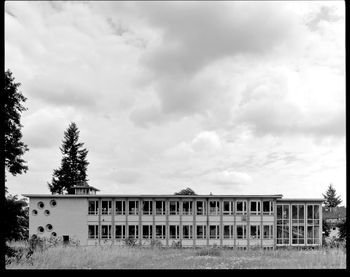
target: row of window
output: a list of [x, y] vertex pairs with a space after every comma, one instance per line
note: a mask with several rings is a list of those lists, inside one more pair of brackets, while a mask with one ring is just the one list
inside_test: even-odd
[[[209, 225], [208, 229], [206, 225], [196, 225], [196, 239], [207, 239], [207, 230], [210, 239], [220, 239], [220, 225]], [[261, 235], [263, 239], [273, 239], [273, 225], [262, 225], [262, 233], [259, 225], [250, 225], [250, 231], [249, 235], [251, 239], [261, 239]], [[101, 239], [112, 239], [112, 225], [101, 225]], [[126, 225], [115, 225], [115, 239], [126, 239]], [[142, 225], [142, 239], [153, 239], [153, 225]], [[180, 239], [180, 225], [169, 225], [169, 239]], [[234, 239], [234, 225], [223, 225], [223, 239]], [[247, 239], [247, 225], [236, 225], [236, 239]], [[160, 239], [166, 239], [166, 225], [155, 225], [155, 238]], [[193, 225], [182, 225], [183, 231], [182, 233], [183, 239], [193, 239]], [[128, 225], [128, 237], [138, 239], [139, 237], [139, 225]], [[89, 225], [88, 229], [89, 239], [98, 239], [98, 225]]]
[[[153, 200], [132, 200], [128, 201], [128, 210], [126, 207], [126, 201], [122, 200], [117, 200], [115, 203], [115, 214], [120, 215], [125, 215], [127, 210], [129, 215], [138, 215], [140, 211], [139, 203], [141, 203], [141, 210], [142, 214], [149, 215], [155, 214], [158, 215], [165, 215], [168, 209], [170, 215], [176, 215], [180, 214], [180, 206], [182, 203], [182, 215], [193, 215], [193, 211], [198, 215], [206, 215], [208, 209], [208, 214], [213, 215], [220, 215], [221, 210], [220, 201], [214, 200], [209, 201], [208, 206], [206, 201], [197, 200], [195, 210], [193, 206], [194, 201], [169, 201], [168, 208], [166, 208], [167, 202], [162, 200], [156, 201], [153, 207]], [[239, 214], [247, 214], [247, 200], [238, 200], [236, 201], [222, 201], [222, 213], [225, 215]], [[264, 215], [271, 215], [273, 212], [273, 201], [263, 201], [255, 200], [250, 202], [250, 214], [260, 215], [262, 211]], [[101, 200], [101, 214], [105, 214], [107, 215], [112, 213], [112, 200]], [[99, 212], [99, 200], [89, 200], [88, 213], [96, 216]]]

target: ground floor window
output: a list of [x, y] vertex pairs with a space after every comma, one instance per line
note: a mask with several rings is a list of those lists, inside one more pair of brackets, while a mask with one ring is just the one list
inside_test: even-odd
[[111, 239], [111, 225], [102, 225], [101, 228], [101, 238], [104, 239]]
[[128, 226], [129, 230], [129, 238], [132, 238], [137, 239], [139, 236], [139, 226], [137, 225], [130, 225]]
[[197, 234], [197, 239], [206, 239], [206, 225], [197, 225], [197, 231], [196, 236]]
[[224, 239], [232, 239], [234, 235], [233, 229], [233, 225], [224, 225], [223, 228], [224, 226], [223, 232], [224, 230]]
[[251, 226], [250, 224], [250, 239], [260, 239], [260, 225], [256, 225], [252, 224]]
[[174, 239], [179, 239], [179, 225], [169, 225], [169, 238]]
[[98, 239], [98, 225], [88, 225], [88, 238], [91, 239]]
[[277, 225], [277, 244], [289, 244], [289, 225]]
[[142, 232], [143, 230], [143, 233], [142, 238], [147, 239], [151, 239], [152, 237], [152, 225], [144, 225], [142, 226], [143, 228]]
[[220, 237], [220, 230], [219, 225], [210, 225], [209, 228], [210, 239], [219, 239]]
[[297, 225], [293, 225], [292, 228], [292, 244], [304, 244], [305, 240], [304, 239], [305, 237], [304, 226]]
[[237, 225], [236, 228], [237, 239], [246, 239], [247, 237], [247, 226], [245, 225]]
[[183, 239], [192, 239], [193, 237], [193, 226], [191, 225], [183, 225]]
[[159, 239], [165, 239], [166, 235], [165, 227], [167, 226], [163, 225], [157, 225], [155, 226], [156, 230], [156, 238]]
[[125, 239], [126, 237], [125, 229], [125, 225], [116, 225], [115, 228], [115, 238], [118, 239]]
[[273, 239], [273, 225], [263, 225], [263, 238], [266, 239]]
[[319, 244], [319, 226], [307, 226], [307, 244]]

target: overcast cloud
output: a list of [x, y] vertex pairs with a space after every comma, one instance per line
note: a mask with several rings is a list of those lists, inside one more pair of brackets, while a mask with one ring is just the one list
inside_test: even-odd
[[331, 182], [345, 201], [345, 5], [342, 1], [278, 2], [178, 2], [88, 2], [5, 2], [5, 68], [11, 70], [28, 100], [25, 104], [30, 109], [22, 114], [23, 141], [28, 144], [30, 151], [23, 157], [28, 161], [29, 171], [21, 176], [9, 176], [7, 185], [11, 193], [49, 193], [46, 182], [51, 181], [52, 171], [59, 167], [61, 156], [59, 151], [64, 131], [72, 121], [76, 122], [80, 131], [80, 139], [89, 151], [88, 179], [90, 184], [100, 189], [102, 193], [173, 193], [189, 186], [200, 194], [259, 194], [276, 193], [289, 197], [320, 197]]

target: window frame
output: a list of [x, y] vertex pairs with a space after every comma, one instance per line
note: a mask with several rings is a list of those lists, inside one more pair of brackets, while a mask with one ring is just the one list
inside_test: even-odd
[[[196, 203], [196, 215], [207, 215], [207, 201], [205, 200], [197, 200]], [[202, 210], [200, 212], [199, 214], [199, 209], [198, 209], [200, 205], [197, 204], [200, 202], [202, 206], [201, 208]]]
[[[170, 200], [169, 203], [169, 215], [179, 215], [180, 213], [180, 204], [179, 200]], [[175, 210], [172, 210], [172, 203], [175, 203]]]
[[[93, 224], [89, 224], [88, 227], [88, 239], [98, 239], [99, 237], [99, 225]], [[90, 232], [90, 226], [93, 231], [92, 235]]]
[[[125, 239], [126, 237], [126, 225], [124, 224], [116, 224], [115, 227], [115, 239]], [[120, 235], [118, 234], [117, 236], [117, 227], [119, 228], [120, 226]]]
[[[203, 224], [197, 224], [196, 227], [196, 239], [206, 239], [207, 237], [207, 228], [206, 228], [207, 226]], [[201, 234], [203, 235], [199, 235], [199, 230], [202, 229], [202, 230]]]
[[[233, 200], [223, 200], [222, 203], [222, 214], [225, 215], [233, 215], [235, 211], [234, 211], [235, 209], [234, 208], [235, 204]], [[225, 203], [228, 203], [228, 208], [230, 209], [226, 210], [225, 209]]]
[[[180, 225], [174, 224], [169, 224], [169, 239], [179, 239], [180, 237]], [[175, 234], [172, 234], [172, 229], [176, 230], [175, 231]]]
[[[182, 215], [192, 215], [193, 213], [193, 201], [191, 200], [183, 200], [182, 203]], [[185, 204], [188, 204], [188, 208], [185, 209]]]
[[[253, 215], [260, 215], [261, 211], [261, 201], [259, 200], [250, 200], [249, 203], [250, 201], [249, 205], [250, 207], [249, 211], [250, 209], [250, 214]], [[252, 204], [254, 204], [255, 202], [255, 208], [257, 209], [253, 210], [252, 208]]]
[[[220, 201], [218, 200], [209, 200], [209, 215], [220, 215]], [[215, 203], [216, 204], [212, 207], [211, 203]]]
[[[232, 224], [227, 224], [223, 225], [223, 239], [234, 239], [234, 225]], [[228, 229], [228, 234], [226, 233], [226, 229]]]
[[[153, 215], [153, 200], [142, 200], [142, 215]], [[148, 203], [148, 209], [146, 209], [147, 207], [146, 208], [146, 203]]]
[[[193, 239], [193, 225], [188, 224], [184, 224], [182, 225], [183, 227], [183, 239]], [[188, 228], [188, 231], [185, 229]]]
[[[112, 207], [112, 200], [101, 200], [101, 215], [111, 215]], [[103, 207], [106, 206], [103, 204], [107, 203], [107, 207]]]
[[[237, 215], [243, 215], [247, 214], [247, 200], [236, 200], [235, 203], [235, 210]], [[242, 211], [239, 210], [238, 207], [239, 204], [242, 204]]]
[[[236, 227], [236, 239], [247, 239], [247, 225], [243, 224], [237, 224]], [[242, 228], [242, 235], [240, 234], [239, 229]], [[240, 237], [241, 236], [243, 237]]]
[[[99, 213], [99, 200], [88, 200], [88, 215], [98, 215]], [[91, 203], [95, 203], [93, 205], [93, 209], [91, 209]]]
[[[140, 211], [140, 205], [139, 200], [129, 200], [128, 203], [128, 214], [131, 215], [139, 215]], [[135, 205], [130, 205], [132, 203]]]
[[[166, 213], [166, 201], [164, 200], [156, 200], [155, 203], [155, 214], [158, 215], [165, 215]], [[157, 203], [158, 203], [161, 202], [161, 206], [160, 211], [159, 213], [159, 208], [157, 208]]]
[[[115, 200], [115, 215], [125, 215], [126, 213], [126, 201], [124, 200]], [[117, 210], [117, 203], [120, 202], [121, 204], [121, 210]]]

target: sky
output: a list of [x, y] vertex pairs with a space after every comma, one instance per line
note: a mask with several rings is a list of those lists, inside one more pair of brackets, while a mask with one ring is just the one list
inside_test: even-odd
[[71, 122], [75, 122], [80, 130], [79, 139], [88, 151], [88, 184], [100, 189], [100, 194], [172, 194], [189, 186], [198, 194], [281, 194], [286, 198], [321, 198], [331, 183], [346, 204], [345, 107], [345, 5], [343, 1], [250, 2], [208, 1], [180, 2], [111, 2], [87, 2], [6, 1], [5, 6], [5, 69], [10, 69], [16, 81], [21, 83], [20, 90], [27, 99], [25, 106], [29, 109], [21, 114], [23, 140], [30, 150], [23, 155], [29, 168], [26, 174], [14, 176], [8, 175], [6, 185], [11, 194], [50, 193], [47, 184], [52, 178], [53, 170], [59, 168], [62, 156], [60, 149], [64, 132]]

